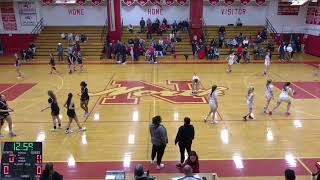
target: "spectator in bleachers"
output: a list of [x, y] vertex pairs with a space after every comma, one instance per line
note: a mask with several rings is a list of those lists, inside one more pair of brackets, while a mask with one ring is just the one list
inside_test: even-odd
[[63, 31], [60, 36], [61, 36], [61, 39], [65, 40], [66, 38], [65, 33]]
[[40, 177], [40, 180], [63, 180], [63, 176], [58, 173], [58, 172], [54, 170], [53, 165], [53, 163], [46, 163], [45, 167]]
[[148, 49], [148, 54], [145, 56], [149, 58], [148, 59], [149, 63], [157, 63], [155, 53], [155, 47], [154, 49], [153, 45], [150, 45]]
[[34, 56], [35, 56], [36, 52], [36, 47], [34, 43], [32, 41], [29, 46], [29, 49], [30, 47]]
[[128, 42], [129, 45], [134, 44], [134, 42], [132, 38], [130, 38], [129, 37]]
[[26, 53], [27, 59], [29, 59], [34, 60], [34, 56], [33, 51], [30, 47], [28, 49], [27, 47]]
[[290, 42], [286, 48], [286, 54], [288, 61], [293, 61], [293, 54], [294, 52], [291, 44]]
[[167, 31], [167, 25], [163, 23], [160, 25], [160, 35], [163, 36], [161, 35]]
[[153, 162], [155, 158], [157, 155], [157, 169], [160, 169], [164, 167], [164, 164], [160, 163], [162, 162], [162, 158], [167, 144], [168, 142], [167, 132], [165, 127], [161, 124], [162, 120], [160, 116], [156, 116], [152, 118], [152, 124], [150, 125], [150, 129], [151, 141], [153, 145], [152, 148], [152, 152], [151, 159]]
[[184, 20], [186, 21], [183, 21], [183, 31], [188, 31], [189, 27], [189, 25], [188, 21]]
[[241, 33], [239, 33], [236, 38], [237, 42], [237, 44], [242, 44], [244, 39], [243, 34]]
[[266, 27], [260, 34], [260, 36], [263, 41], [267, 40], [268, 36], [268, 33]]
[[256, 36], [256, 40], [255, 43], [259, 45], [259, 44], [263, 42], [263, 40], [260, 35], [260, 33]]
[[219, 33], [218, 37], [219, 39], [219, 48], [221, 48], [223, 46], [224, 42], [224, 34], [223, 33]]
[[122, 52], [122, 45], [121, 41], [118, 40], [116, 44], [114, 46], [114, 52], [116, 56], [116, 59], [117, 63], [120, 63], [120, 60]]
[[77, 53], [80, 52], [81, 52], [81, 50], [80, 43], [78, 42], [76, 42], [75, 46]]
[[122, 43], [121, 46], [121, 53], [120, 51], [121, 55], [121, 60], [122, 58], [121, 64], [125, 64], [126, 62], [127, 47], [126, 47], [125, 43]]
[[156, 52], [156, 58], [160, 57], [159, 56], [159, 54], [162, 58], [163, 56], [163, 46], [162, 46], [158, 43], [157, 42], [155, 46]]
[[152, 37], [152, 25], [151, 24], [147, 24], [147, 39], [151, 39]]
[[247, 47], [246, 46], [243, 54], [243, 58], [244, 57], [246, 63], [250, 63], [250, 53]]
[[130, 24], [129, 23], [127, 30], [129, 31], [127, 32], [133, 33], [133, 26]]
[[235, 38], [232, 38], [228, 40], [227, 43], [228, 47], [231, 49], [235, 48], [237, 46], [237, 42]]
[[285, 173], [285, 180], [295, 180], [296, 179], [295, 172], [294, 171], [290, 169], [286, 169], [284, 173]]
[[224, 36], [226, 32], [225, 27], [224, 26], [220, 26], [218, 32], [218, 34], [222, 34]]
[[172, 25], [173, 32], [177, 32], [178, 30], [178, 25], [176, 21], [175, 19]]
[[61, 43], [58, 43], [57, 48], [58, 60], [59, 62], [63, 62], [63, 48]]
[[146, 24], [147, 22], [147, 26], [150, 25], [151, 27], [152, 23], [152, 22], [150, 18], [148, 18]]
[[80, 37], [77, 33], [75, 36], [75, 41], [78, 42], [80, 41]]
[[88, 39], [85, 33], [81, 33], [80, 38], [82, 43], [87, 41]]
[[73, 43], [73, 35], [70, 31], [70, 33], [68, 33], [68, 43], [71, 44]]
[[237, 58], [236, 63], [239, 64], [240, 64], [240, 61], [243, 55], [243, 51], [242, 44], [239, 44], [237, 50]]
[[249, 46], [249, 41], [247, 37], [246, 36], [242, 42], [243, 46], [243, 47], [248, 48]]
[[177, 134], [175, 140], [175, 145], [179, 144], [180, 156], [180, 163], [176, 165], [178, 166], [176, 167], [181, 167], [185, 160], [185, 152], [186, 150], [189, 156], [191, 151], [192, 146], [192, 142], [194, 138], [195, 134], [194, 128], [193, 125], [190, 124], [191, 121], [189, 117], [185, 117], [184, 120], [184, 124], [181, 126], [180, 126]]
[[215, 47], [217, 46], [217, 43], [214, 38], [213, 38], [210, 43], [210, 46]]
[[214, 56], [214, 48], [215, 47], [211, 46], [208, 51], [208, 54], [207, 55], [209, 60], [213, 60]]
[[197, 50], [198, 42], [196, 39], [198, 39], [194, 37], [194, 39], [192, 41], [192, 48], [193, 58], [195, 58], [197, 54]]
[[175, 35], [173, 30], [169, 35], [169, 38], [171, 42], [174, 42], [175, 40]]
[[144, 19], [142, 18], [144, 17], [141, 17], [140, 24], [140, 33], [143, 33], [144, 32], [145, 24], [146, 24]]
[[137, 164], [134, 169], [134, 177], [135, 179], [133, 180], [154, 180], [155, 178], [149, 175], [149, 172], [144, 172], [144, 169], [142, 165], [141, 164]]
[[253, 52], [254, 56], [254, 60], [258, 60], [259, 56], [259, 47], [256, 45], [255, 44]]
[[214, 50], [214, 59], [217, 59], [218, 61], [220, 54], [219, 50], [215, 45]]
[[185, 176], [181, 178], [177, 179], [180, 180], [201, 180], [201, 178], [198, 178], [193, 175], [193, 172], [191, 166], [187, 165], [183, 168], [183, 171]]
[[179, 31], [175, 33], [175, 41], [177, 42], [181, 42], [182, 40], [180, 31]]
[[279, 47], [278, 50], [278, 51], [280, 55], [279, 60], [280, 62], [284, 62], [286, 49], [286, 46], [284, 42], [282, 42]]
[[162, 23], [166, 25], [168, 28], [168, 22], [166, 18], [164, 17], [162, 21]]
[[236, 26], [240, 27], [244, 25], [243, 24], [240, 18], [238, 18], [236, 22]]

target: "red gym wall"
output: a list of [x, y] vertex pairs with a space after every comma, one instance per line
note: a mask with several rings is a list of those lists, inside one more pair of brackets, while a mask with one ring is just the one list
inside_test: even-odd
[[191, 0], [190, 3], [190, 20], [191, 36], [197, 35], [199, 38], [202, 34], [202, 29], [203, 7], [203, 0]]

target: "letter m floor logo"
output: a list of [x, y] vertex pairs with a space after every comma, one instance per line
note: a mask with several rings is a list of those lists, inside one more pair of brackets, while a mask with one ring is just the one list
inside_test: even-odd
[[[181, 81], [177, 80], [175, 81], [167, 81], [167, 85], [172, 86], [173, 89], [161, 86], [151, 83], [143, 81], [112, 81], [113, 88], [108, 89], [104, 91], [91, 94], [89, 96], [104, 96], [99, 104], [106, 105], [121, 105], [139, 104], [141, 98], [147, 96], [154, 97], [173, 104], [203, 104], [207, 103], [207, 99], [205, 97], [211, 90], [199, 90], [199, 96], [191, 96], [191, 81]], [[223, 94], [223, 90], [228, 89], [220, 86], [220, 95]]]

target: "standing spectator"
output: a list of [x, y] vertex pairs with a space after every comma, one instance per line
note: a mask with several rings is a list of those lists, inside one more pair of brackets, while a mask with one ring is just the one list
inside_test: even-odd
[[226, 32], [225, 27], [224, 26], [220, 26], [218, 32], [218, 34], [222, 34], [224, 36]]
[[185, 176], [181, 178], [177, 179], [180, 180], [201, 180], [201, 178], [198, 178], [194, 176], [192, 170], [191, 166], [187, 165], [186, 165], [183, 170]]
[[192, 48], [193, 58], [195, 58], [197, 53], [197, 47], [198, 43], [197, 40], [193, 39], [192, 42]]
[[249, 41], [247, 37], [246, 36], [242, 42], [244, 48], [248, 48], [249, 46]]
[[164, 44], [164, 42], [162, 38], [160, 36], [159, 43], [162, 47]]
[[31, 48], [33, 55], [35, 56], [36, 51], [36, 47], [34, 43], [30, 43], [29, 48]]
[[148, 51], [149, 63], [157, 63], [156, 58], [155, 52], [155, 48], [151, 45], [150, 44]]
[[212, 45], [208, 51], [208, 58], [209, 60], [213, 60], [214, 56], [214, 48]]
[[218, 48], [216, 47], [214, 47], [214, 58], [218, 60], [219, 58], [220, 53]]
[[130, 24], [129, 23], [127, 30], [129, 31], [127, 32], [133, 33], [133, 26]]
[[61, 43], [58, 43], [57, 48], [58, 60], [59, 62], [63, 62], [63, 48]]
[[239, 44], [237, 50], [237, 62], [236, 60], [237, 64], [240, 64], [240, 61], [243, 55], [243, 49], [241, 44]]
[[236, 22], [236, 26], [241, 27], [243, 24], [240, 18], [238, 18]]
[[173, 32], [177, 32], [178, 28], [178, 24], [177, 24], [176, 20], [175, 20], [172, 25]]
[[250, 63], [250, 53], [247, 47], [246, 46], [243, 54], [243, 55], [246, 63]]
[[199, 161], [197, 153], [195, 151], [191, 151], [189, 155], [187, 160], [182, 164], [182, 167], [185, 167], [187, 165], [191, 166], [192, 168], [193, 173], [199, 173]]
[[182, 163], [184, 163], [185, 157], [184, 152], [185, 154], [185, 150], [187, 151], [188, 155], [190, 155], [192, 143], [193, 139], [194, 139], [195, 133], [193, 125], [190, 124], [190, 120], [191, 121], [189, 117], [185, 117], [184, 120], [184, 125], [180, 126], [180, 127], [176, 136], [175, 143], [176, 144], [178, 143], [180, 151], [180, 163], [176, 165], [178, 166], [176, 167], [182, 167]]
[[121, 41], [117, 40], [119, 41], [115, 44], [114, 51], [116, 55], [117, 63], [120, 63], [120, 59], [122, 51], [122, 45]]
[[147, 26], [147, 39], [152, 39], [152, 26], [153, 25], [149, 24]]
[[160, 25], [160, 35], [163, 36], [161, 35], [167, 31], [167, 25], [163, 23]]
[[280, 62], [284, 62], [286, 49], [286, 46], [284, 42], [282, 42], [279, 47], [278, 50], [278, 51], [280, 55], [279, 60]]
[[162, 23], [166, 25], [168, 28], [168, 23], [166, 18], [164, 17], [162, 21]]
[[263, 41], [266, 40], [267, 40], [268, 36], [268, 32], [266, 28], [260, 33], [260, 36]]
[[219, 48], [223, 48], [222, 47], [224, 43], [224, 34], [220, 33], [219, 34], [218, 38], [219, 44]]
[[287, 56], [288, 61], [291, 61], [292, 63], [293, 59], [293, 52], [294, 54], [293, 49], [290, 43], [289, 43], [287, 47], [286, 46]]
[[150, 26], [153, 24], [152, 23], [152, 22], [150, 18], [148, 18], [147, 21], [147, 26], [151, 25]]
[[65, 33], [63, 31], [60, 36], [61, 36], [61, 39], [65, 40], [66, 38]]
[[58, 173], [58, 172], [53, 169], [53, 163], [46, 163], [45, 168], [43, 171], [41, 177], [40, 175], [40, 180], [63, 180], [63, 176]]
[[126, 63], [126, 60], [127, 48], [124, 42], [121, 47], [121, 57], [122, 59], [121, 63], [124, 64]]
[[294, 171], [290, 169], [286, 169], [284, 173], [285, 173], [285, 180], [295, 180], [296, 179], [295, 172]]
[[75, 39], [76, 43], [80, 41], [80, 37], [77, 33], [75, 36]]
[[68, 43], [71, 44], [73, 43], [73, 35], [70, 31], [70, 33], [68, 33]]
[[160, 57], [159, 56], [159, 53], [162, 58], [163, 56], [163, 47], [159, 44], [158, 43], [155, 45], [156, 53], [156, 58]]
[[134, 55], [133, 44], [129, 44], [129, 51], [131, 58], [132, 62], [133, 61], [135, 60]]
[[140, 32], [143, 33], [144, 33], [145, 24], [146, 24], [143, 18], [144, 17], [141, 17], [140, 24]]
[[160, 116], [156, 116], [152, 118], [152, 123], [150, 126], [151, 141], [153, 145], [152, 148], [152, 152], [151, 156], [152, 164], [154, 160], [157, 155], [157, 169], [160, 169], [164, 167], [164, 164], [161, 163], [162, 159], [166, 146], [168, 142], [167, 132], [165, 128], [161, 123], [162, 120]]
[[87, 39], [87, 38], [85, 34], [83, 32], [82, 34], [81, 32], [80, 37], [82, 43], [88, 40]]

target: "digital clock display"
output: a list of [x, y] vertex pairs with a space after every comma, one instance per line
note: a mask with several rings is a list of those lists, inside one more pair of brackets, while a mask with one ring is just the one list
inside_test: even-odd
[[38, 178], [42, 172], [42, 142], [2, 142], [1, 145], [2, 154], [1, 163], [1, 179], [12, 178], [18, 178], [22, 179], [31, 180]]

